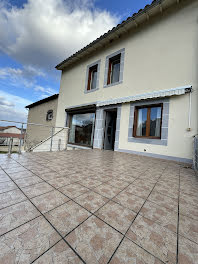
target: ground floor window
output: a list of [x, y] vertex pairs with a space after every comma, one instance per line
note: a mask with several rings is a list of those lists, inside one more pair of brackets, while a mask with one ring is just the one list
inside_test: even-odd
[[93, 146], [94, 125], [95, 119], [95, 113], [78, 113], [80, 114], [75, 114], [71, 115], [70, 123], [69, 142], [70, 143], [88, 146]]
[[162, 115], [162, 104], [157, 105], [137, 107], [135, 107], [134, 119], [134, 123], [133, 136], [136, 137], [152, 138], [156, 138], [160, 139], [161, 137], [161, 133]]

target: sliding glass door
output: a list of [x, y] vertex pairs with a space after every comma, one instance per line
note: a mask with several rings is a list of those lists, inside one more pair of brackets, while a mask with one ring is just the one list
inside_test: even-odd
[[92, 147], [93, 145], [94, 126], [95, 120], [95, 113], [78, 113], [80, 114], [75, 114], [71, 115], [70, 123], [69, 142], [69, 143], [83, 145]]

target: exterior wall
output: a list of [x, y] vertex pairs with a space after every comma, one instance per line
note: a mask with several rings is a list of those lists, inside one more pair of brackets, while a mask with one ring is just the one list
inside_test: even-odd
[[[54, 99], [49, 101], [33, 107], [29, 109], [28, 118], [28, 123], [43, 124], [41, 125], [55, 126], [56, 122], [57, 108], [58, 99]], [[26, 148], [28, 148], [37, 144], [43, 140], [51, 136], [51, 129], [50, 127], [40, 126], [31, 125], [27, 125], [27, 131], [25, 140], [26, 144]], [[49, 110], [53, 110], [53, 119], [48, 121], [46, 119], [46, 115], [48, 111]]]
[[[5, 129], [1, 132], [6, 133], [21, 134], [21, 130], [19, 128], [15, 127], [10, 127]], [[18, 146], [20, 141], [18, 138], [13, 138], [13, 145]], [[2, 145], [9, 145], [10, 138], [5, 138], [5, 140]]]
[[[172, 98], [170, 98], [170, 107], [168, 138], [168, 142], [167, 146], [163, 146], [141, 143], [128, 142], [128, 135], [130, 108], [130, 104], [124, 104], [122, 107], [119, 142], [119, 149], [123, 149], [143, 152], [146, 148], [146, 152], [185, 158], [192, 159], [192, 138], [198, 131], [198, 86], [198, 36], [197, 32], [198, 16], [198, 1], [184, 1], [175, 7], [165, 11], [157, 17], [150, 19], [145, 25], [141, 25], [126, 36], [114, 42], [110, 45], [86, 59], [83, 59], [78, 63], [62, 72], [56, 122], [57, 126], [65, 126], [65, 108], [123, 97], [146, 93], [154, 91], [169, 89], [187, 85], [192, 85], [193, 89], [192, 100], [192, 130], [187, 133], [188, 121], [188, 95], [184, 95]], [[119, 84], [104, 88], [105, 65], [106, 57], [111, 54], [121, 49], [125, 49], [123, 82]], [[101, 60], [100, 70], [99, 89], [91, 93], [84, 93], [87, 65], [99, 60]]]
[[170, 97], [169, 101], [169, 105], [168, 132], [167, 145], [149, 144], [146, 143], [130, 142], [128, 137], [129, 129], [130, 104], [123, 104], [122, 106], [120, 128], [121, 126], [120, 133], [118, 150], [121, 151], [153, 156], [156, 154], [160, 157], [168, 156], [172, 159], [177, 158], [182, 161], [191, 162], [193, 155], [193, 137], [196, 132], [198, 124], [197, 119], [197, 101], [196, 94], [193, 94], [192, 107], [191, 127], [191, 131], [187, 131], [188, 127], [188, 120], [189, 94], [184, 94], [186, 95]]

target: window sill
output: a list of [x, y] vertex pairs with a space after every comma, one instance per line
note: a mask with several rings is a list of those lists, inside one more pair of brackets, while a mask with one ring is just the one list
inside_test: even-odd
[[147, 144], [160, 145], [167, 146], [167, 139], [153, 138], [144, 138], [138, 137], [140, 138], [134, 137], [128, 137], [128, 142], [138, 143]]
[[104, 88], [109, 88], [109, 87], [121, 84], [123, 81], [119, 81], [119, 82], [112, 83], [107, 85], [108, 84], [104, 85]]
[[94, 92], [100, 89], [98, 88], [94, 88], [96, 89], [89, 90], [85, 90], [84, 92], [85, 94]]

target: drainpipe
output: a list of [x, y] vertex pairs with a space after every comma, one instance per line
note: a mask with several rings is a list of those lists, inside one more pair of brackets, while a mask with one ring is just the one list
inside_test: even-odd
[[192, 88], [187, 88], [186, 91], [186, 93], [189, 93], [189, 102], [188, 117], [188, 126], [187, 131], [191, 131], [191, 121], [192, 107]]

